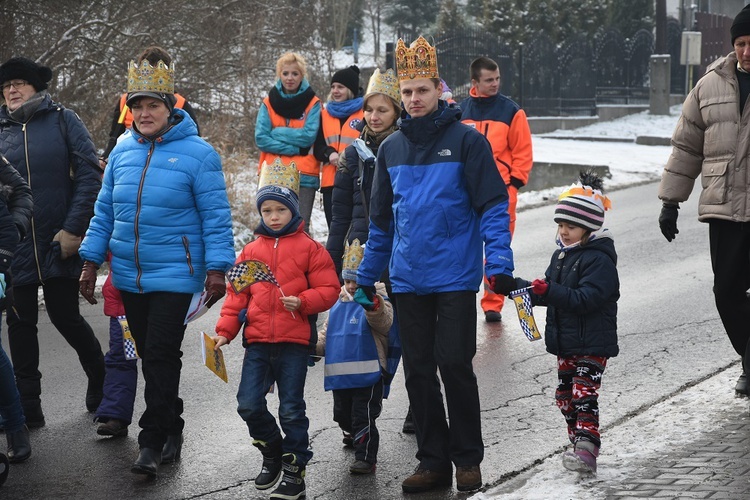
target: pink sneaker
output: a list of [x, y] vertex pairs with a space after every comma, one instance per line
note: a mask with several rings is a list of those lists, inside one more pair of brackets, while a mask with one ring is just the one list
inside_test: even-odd
[[598, 448], [588, 441], [579, 441], [576, 445], [574, 451], [566, 451], [562, 456], [563, 466], [568, 470], [591, 474], [596, 474], [597, 468], [597, 457], [599, 453]]

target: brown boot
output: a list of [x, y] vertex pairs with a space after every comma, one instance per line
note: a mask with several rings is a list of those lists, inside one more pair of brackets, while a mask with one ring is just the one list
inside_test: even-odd
[[482, 487], [482, 478], [480, 468], [477, 464], [476, 466], [457, 466], [456, 475], [457, 489], [460, 491], [471, 491], [476, 490]]
[[442, 487], [450, 487], [452, 484], [452, 476], [451, 471], [443, 472], [433, 471], [423, 468], [420, 464], [413, 474], [402, 482], [402, 489], [404, 493], [416, 493], [423, 492]]

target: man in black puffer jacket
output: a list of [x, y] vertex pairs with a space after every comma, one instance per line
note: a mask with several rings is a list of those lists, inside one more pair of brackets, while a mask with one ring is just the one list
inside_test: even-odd
[[101, 347], [90, 326], [80, 314], [78, 302], [78, 279], [83, 265], [77, 251], [93, 212], [93, 205], [101, 184], [95, 147], [86, 128], [75, 113], [52, 101], [46, 90], [52, 74], [50, 69], [23, 57], [15, 57], [0, 65], [0, 83], [4, 105], [0, 107], [0, 149], [29, 185], [33, 193], [33, 215], [30, 232], [18, 248], [12, 266], [14, 304], [8, 308], [9, 343], [18, 387], [29, 427], [43, 426], [45, 422], [41, 406], [41, 374], [39, 370], [39, 344], [37, 336], [38, 306], [38, 288], [42, 285], [47, 311], [51, 321], [77, 353], [89, 381], [86, 396], [86, 406], [89, 411], [95, 411], [101, 399], [104, 374], [104, 365]]

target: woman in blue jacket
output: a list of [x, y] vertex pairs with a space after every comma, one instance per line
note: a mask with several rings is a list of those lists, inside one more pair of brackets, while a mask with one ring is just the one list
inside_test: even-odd
[[110, 249], [114, 285], [121, 293], [128, 322], [140, 356], [145, 383], [146, 409], [140, 420], [139, 455], [131, 470], [135, 473], [155, 476], [159, 464], [178, 460], [182, 444], [183, 403], [178, 394], [181, 364], [181, 346], [185, 330], [184, 321], [193, 295], [205, 289], [211, 306], [225, 294], [224, 272], [232, 266], [235, 258], [229, 205], [219, 154], [198, 135], [196, 125], [185, 111], [174, 107], [173, 67], [167, 67], [160, 60], [155, 69], [145, 60], [139, 67], [131, 62], [127, 103], [134, 116], [132, 132], [112, 150], [95, 208], [95, 214], [79, 252], [85, 261], [80, 280], [81, 294], [92, 304], [97, 269]]

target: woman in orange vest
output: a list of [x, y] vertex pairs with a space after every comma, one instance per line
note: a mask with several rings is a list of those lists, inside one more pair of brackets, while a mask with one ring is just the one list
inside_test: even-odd
[[305, 222], [305, 231], [310, 232], [310, 221], [315, 195], [320, 186], [320, 163], [313, 154], [312, 150], [320, 125], [321, 105], [306, 77], [306, 61], [301, 55], [290, 52], [280, 57], [276, 64], [276, 72], [278, 79], [263, 102], [258, 112], [255, 133], [256, 145], [261, 152], [258, 170], [265, 163], [271, 164], [279, 156], [284, 164], [294, 161], [300, 174], [300, 184], [299, 197], [300, 213]]
[[335, 72], [331, 80], [330, 92], [325, 106], [321, 114], [321, 127], [315, 143], [314, 152], [317, 159], [323, 162], [321, 177], [321, 190], [327, 224], [330, 230], [332, 218], [332, 196], [336, 171], [339, 161], [339, 156], [359, 135], [363, 118], [363, 101], [359, 84], [360, 69], [355, 65]]

